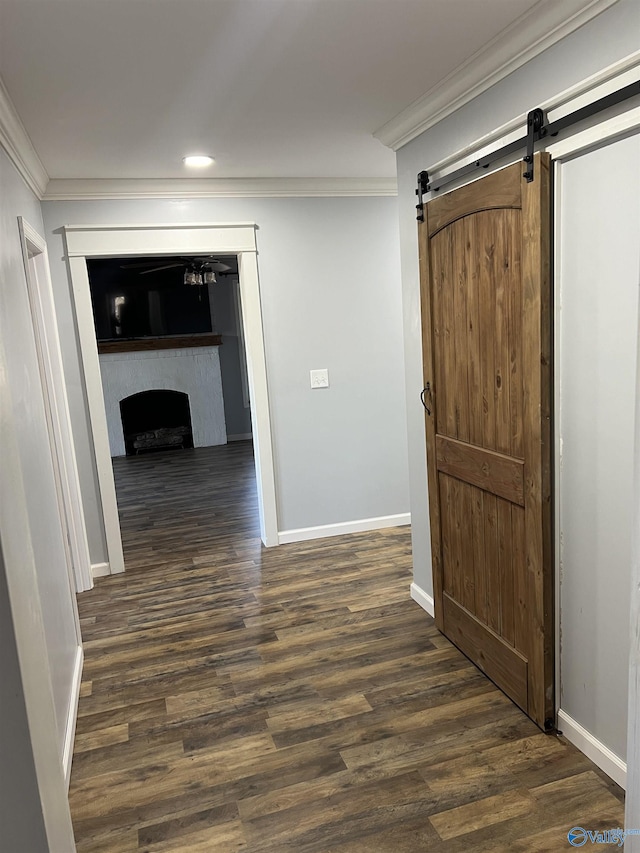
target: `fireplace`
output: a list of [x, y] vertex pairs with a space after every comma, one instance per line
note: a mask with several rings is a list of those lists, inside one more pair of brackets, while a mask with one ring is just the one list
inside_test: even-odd
[[[160, 429], [177, 429], [188, 425], [192, 431], [189, 446], [196, 447], [226, 444], [226, 429], [218, 346], [198, 347], [100, 354], [100, 364], [111, 455], [115, 457], [142, 450], [131, 446], [131, 438], [127, 444], [124, 434], [150, 432]], [[131, 429], [123, 424], [121, 403], [130, 398], [141, 398], [143, 413], [151, 398], [139, 397], [143, 392], [180, 392], [174, 400], [181, 399], [187, 408], [189, 419], [167, 425], [160, 422], [142, 422], [141, 426]], [[136, 439], [153, 443], [167, 435], [166, 431], [164, 435]], [[166, 446], [181, 446], [174, 438], [175, 444]]]
[[134, 394], [120, 401], [120, 408], [126, 455], [172, 449], [181, 449], [194, 447], [188, 394], [182, 392], [167, 390], [150, 390]]

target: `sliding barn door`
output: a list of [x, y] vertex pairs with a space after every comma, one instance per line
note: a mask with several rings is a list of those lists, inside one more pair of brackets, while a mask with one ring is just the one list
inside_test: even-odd
[[535, 181], [526, 183], [521, 162], [427, 203], [420, 230], [425, 406], [436, 626], [542, 728], [553, 727], [554, 706], [551, 513], [550, 211], [549, 155], [535, 155]]

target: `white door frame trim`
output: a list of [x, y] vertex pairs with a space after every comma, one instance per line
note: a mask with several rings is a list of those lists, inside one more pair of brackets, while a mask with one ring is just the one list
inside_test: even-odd
[[21, 217], [17, 217], [36, 345], [42, 374], [43, 392], [47, 399], [48, 420], [57, 487], [61, 506], [62, 522], [67, 531], [75, 591], [80, 592], [91, 589], [93, 585], [88, 542], [68, 402], [46, 243], [43, 237]]
[[25, 270], [28, 298], [40, 375], [57, 501], [59, 512], [77, 645], [61, 755], [62, 770], [67, 789], [70, 782], [72, 758], [84, 656], [79, 617], [75, 593], [91, 589], [93, 585], [88, 544], [62, 359], [46, 241], [24, 218], [18, 216], [18, 226]]
[[170, 223], [162, 224], [70, 225], [63, 228], [80, 344], [81, 367], [84, 375], [106, 537], [110, 575], [125, 570], [97, 347], [86, 260], [91, 257], [107, 257], [111, 256], [232, 254], [238, 257], [243, 332], [245, 337], [260, 521], [261, 539], [266, 546], [278, 545], [275, 480], [265, 354], [255, 232], [256, 223]]
[[[625, 820], [625, 826], [630, 829], [640, 829], [640, 321], [638, 327], [639, 332], [638, 337], [639, 343], [637, 360], [634, 471], [634, 490], [632, 560], [630, 635], [629, 694], [627, 744], [627, 790]], [[640, 836], [631, 836], [625, 840], [625, 850], [629, 853], [640, 853]]]

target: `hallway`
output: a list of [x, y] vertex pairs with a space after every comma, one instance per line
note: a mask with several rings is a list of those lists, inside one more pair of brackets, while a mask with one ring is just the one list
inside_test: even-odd
[[281, 853], [456, 853], [460, 851], [555, 851], [570, 849], [566, 832], [576, 824], [592, 830], [623, 826], [623, 793], [587, 759], [563, 739], [543, 734], [436, 630], [430, 617], [409, 599], [411, 556], [409, 528], [397, 528], [263, 549], [260, 542], [251, 443], [243, 442], [225, 446], [117, 459], [115, 467], [127, 573], [97, 580], [95, 589], [78, 597], [86, 658], [69, 795], [79, 853], [150, 851]]

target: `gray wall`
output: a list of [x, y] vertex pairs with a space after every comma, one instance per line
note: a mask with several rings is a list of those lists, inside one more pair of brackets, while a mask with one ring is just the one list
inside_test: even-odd
[[[69, 382], [71, 412], [87, 519], [92, 562], [103, 562], [106, 556], [100, 522], [95, 467], [89, 442], [85, 399], [78, 366], [76, 338], [60, 229], [64, 224], [256, 221], [258, 226], [257, 243], [275, 463], [279, 530], [287, 530], [403, 513], [409, 511], [402, 345], [402, 332], [396, 199], [390, 198], [345, 198], [341, 199], [213, 199], [44, 202], [43, 209], [64, 349], [63, 356]], [[328, 367], [332, 386], [326, 390], [310, 390], [309, 369]]]
[[2, 724], [0, 740], [0, 837], [7, 850], [27, 853], [47, 850], [46, 833], [43, 814], [39, 806], [38, 783], [32, 748], [12, 614], [10, 606], [4, 560], [0, 549], [0, 647], [2, 651], [0, 658], [0, 720]]
[[16, 217], [22, 214], [37, 231], [43, 231], [39, 204], [0, 149], [0, 472], [0, 574], [0, 619], [3, 634], [0, 681], [3, 698], [0, 737], [1, 768], [0, 781], [1, 842], [18, 853], [44, 850], [42, 833], [46, 832], [53, 849], [66, 850], [74, 849], [61, 765], [62, 738], [71, 700], [71, 679], [77, 646], [70, 588], [66, 568], [43, 402]]
[[556, 382], [560, 404], [556, 416], [562, 448], [559, 466], [560, 555], [561, 661], [561, 707], [624, 760], [626, 753], [626, 731], [629, 642], [628, 608], [631, 585], [631, 558], [634, 474], [633, 470], [640, 244], [640, 133], [577, 156], [562, 166], [560, 223], [562, 242], [557, 281], [557, 300], [561, 307], [557, 321], [560, 344], [556, 360]]
[[[428, 513], [424, 417], [418, 396], [422, 387], [421, 338], [418, 255], [414, 192], [417, 174], [541, 103], [638, 49], [638, 34], [640, 30], [640, 4], [635, 0], [621, 1], [583, 27], [399, 150], [397, 156], [398, 169], [407, 407], [414, 565], [414, 582], [428, 594], [432, 596], [431, 558]], [[623, 748], [623, 742], [612, 732], [623, 733], [626, 696], [610, 701], [606, 679], [593, 681], [588, 696], [584, 691], [573, 694], [568, 678], [564, 686], [563, 701], [568, 703], [575, 717], [614, 750]], [[601, 671], [605, 670], [609, 662], [627, 659], [628, 647], [620, 638], [624, 632], [599, 632], [598, 643]], [[582, 631], [588, 632], [594, 623], [588, 616], [583, 618], [578, 601], [568, 596], [563, 602], [562, 624], [570, 625], [582, 620]], [[563, 657], [563, 672], [582, 671], [592, 659], [574, 642], [572, 655]], [[610, 566], [601, 561], [595, 568], [599, 584], [604, 583]], [[604, 727], [595, 725], [595, 718], [611, 712], [614, 718]], [[597, 716], [588, 712], [589, 703], [600, 704]], [[597, 606], [597, 598], [592, 598], [591, 607]], [[627, 612], [621, 617], [626, 627]], [[621, 590], [624, 580], [620, 579], [617, 586]]]
[[216, 284], [210, 286], [210, 301], [213, 325], [213, 329], [223, 336], [223, 344], [219, 351], [224, 400], [224, 406], [227, 436], [251, 435], [252, 430], [250, 408], [245, 405], [242, 376], [242, 364], [246, 366], [244, 346], [239, 331], [241, 327], [241, 318], [237, 316], [235, 290], [238, 286], [238, 277], [234, 276], [219, 276]]

